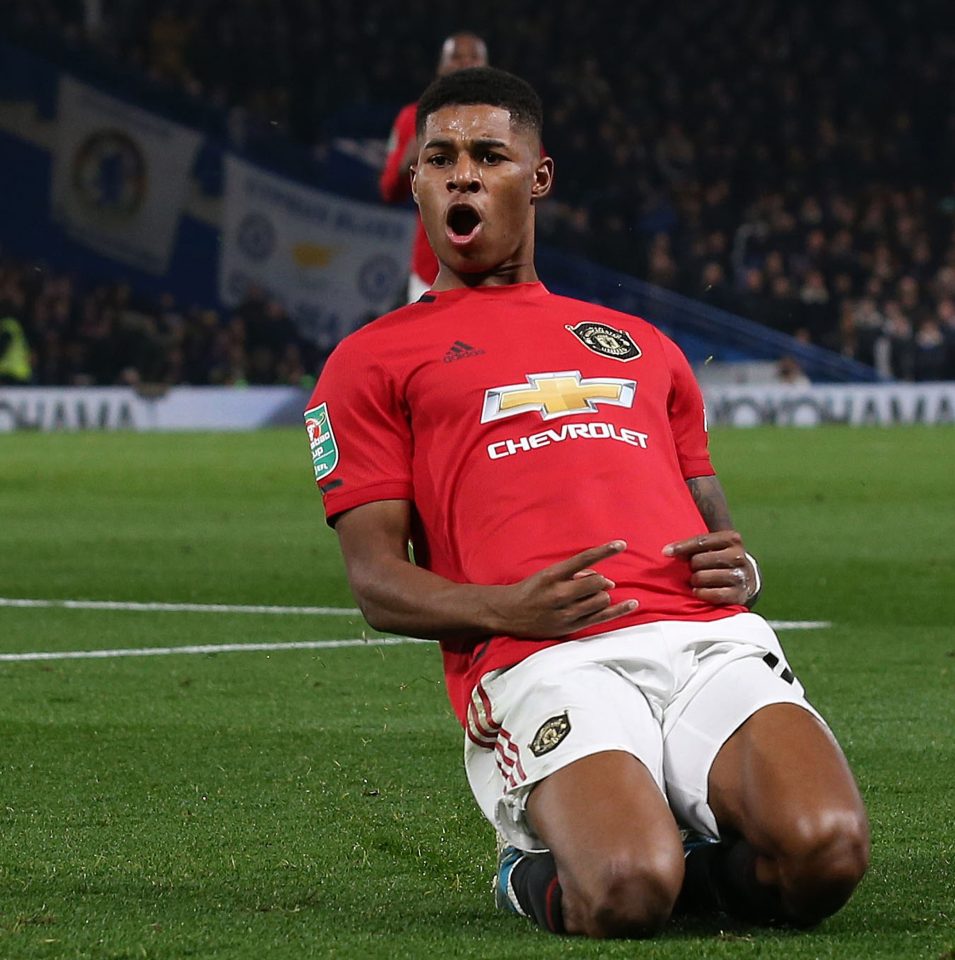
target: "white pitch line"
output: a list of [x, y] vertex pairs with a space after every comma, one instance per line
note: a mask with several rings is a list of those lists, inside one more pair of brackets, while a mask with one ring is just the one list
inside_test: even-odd
[[827, 629], [833, 625], [830, 621], [792, 621], [771, 620], [767, 621], [774, 630], [804, 630]]
[[213, 644], [187, 646], [69, 651], [11, 653], [0, 654], [0, 662], [15, 662], [78, 659], [96, 659], [157, 656], [182, 654], [189, 655], [290, 650], [316, 650], [346, 647], [375, 646], [391, 646], [409, 644], [424, 644], [433, 642], [416, 638], [388, 637], [382, 638], [292, 642]]
[[[387, 637], [383, 638], [361, 638], [319, 641], [273, 642], [191, 645], [170, 647], [124, 648], [96, 650], [45, 651], [14, 653], [0, 653], [0, 662], [17, 662], [116, 658], [176, 655], [192, 655], [249, 652], [265, 652], [289, 650], [316, 650], [355, 647], [395, 646], [409, 644], [430, 644], [434, 642], [425, 639], [404, 637]], [[771, 621], [777, 629], [819, 629], [832, 625], [827, 622], [807, 621]]]
[[[356, 608], [309, 606], [233, 605], [219, 604], [69, 600], [0, 598], [0, 607], [23, 608], [47, 608], [147, 612], [175, 612], [220, 613], [322, 616], [361, 616], [361, 611]], [[778, 630], [805, 630], [830, 628], [832, 624], [828, 621], [790, 621], [770, 620], [768, 625]]]
[[147, 612], [181, 612], [332, 616], [350, 616], [361, 615], [357, 608], [330, 607], [210, 604], [186, 603], [138, 602], [67, 600], [0, 598], [0, 607], [27, 608], [48, 608]]

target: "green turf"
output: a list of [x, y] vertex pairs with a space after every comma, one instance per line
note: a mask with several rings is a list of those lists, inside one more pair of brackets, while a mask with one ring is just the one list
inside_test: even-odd
[[[488, 890], [494, 864], [490, 830], [473, 807], [461, 770], [461, 736], [444, 697], [438, 654], [430, 645], [0, 664], [0, 958], [522, 958], [532, 957], [761, 958], [947, 958], [955, 957], [955, 648], [954, 430], [718, 430], [711, 442], [739, 526], [762, 563], [767, 586], [759, 610], [773, 619], [831, 619], [830, 630], [783, 634], [790, 658], [847, 749], [871, 812], [873, 868], [850, 905], [816, 931], [798, 934], [684, 923], [652, 942], [603, 944], [552, 938], [493, 910]], [[298, 430], [231, 435], [0, 435], [0, 597], [353, 606], [309, 476], [307, 445]], [[358, 618], [0, 608], [0, 652], [156, 647], [372, 636]]]

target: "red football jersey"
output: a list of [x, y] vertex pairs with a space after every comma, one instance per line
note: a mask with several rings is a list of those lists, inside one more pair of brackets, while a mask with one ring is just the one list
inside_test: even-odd
[[[407, 199], [411, 194], [409, 173], [407, 168], [401, 166], [401, 161], [411, 141], [415, 139], [416, 102], [402, 108], [393, 125], [388, 145], [388, 155], [379, 179], [379, 189], [382, 199], [389, 203], [396, 203]], [[436, 278], [439, 266], [419, 216], [417, 222], [412, 251], [410, 270], [429, 286]]]
[[[510, 584], [583, 550], [614, 539], [626, 539], [628, 550], [599, 564], [599, 570], [616, 583], [612, 600], [639, 599], [634, 613], [571, 636], [579, 636], [662, 619], [713, 620], [743, 611], [739, 606], [713, 606], [692, 596], [688, 560], [664, 557], [664, 544], [707, 532], [685, 480], [714, 473], [708, 453], [702, 395], [686, 359], [672, 341], [643, 320], [599, 306], [550, 294], [540, 283], [435, 292], [356, 331], [338, 346], [325, 365], [306, 412], [316, 474], [328, 519], [367, 502], [402, 498], [414, 502], [414, 561], [451, 581], [481, 584]], [[485, 672], [512, 664], [561, 639], [546, 641], [497, 636], [486, 642], [442, 642], [448, 693], [462, 724], [472, 687]]]

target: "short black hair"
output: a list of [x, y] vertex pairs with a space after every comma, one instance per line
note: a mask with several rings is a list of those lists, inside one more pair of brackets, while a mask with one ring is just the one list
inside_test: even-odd
[[418, 102], [416, 116], [416, 136], [422, 136], [428, 115], [446, 106], [484, 104], [509, 110], [512, 123], [529, 128], [540, 137], [543, 125], [543, 110], [540, 97], [531, 85], [515, 75], [500, 69], [489, 67], [475, 67], [461, 70], [437, 79], [425, 90]]

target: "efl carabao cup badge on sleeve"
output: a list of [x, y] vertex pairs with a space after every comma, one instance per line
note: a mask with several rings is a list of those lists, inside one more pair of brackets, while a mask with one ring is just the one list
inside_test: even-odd
[[339, 451], [330, 420], [326, 402], [305, 412], [305, 422], [313, 461], [313, 465], [317, 482], [321, 481], [333, 471], [339, 460]]

